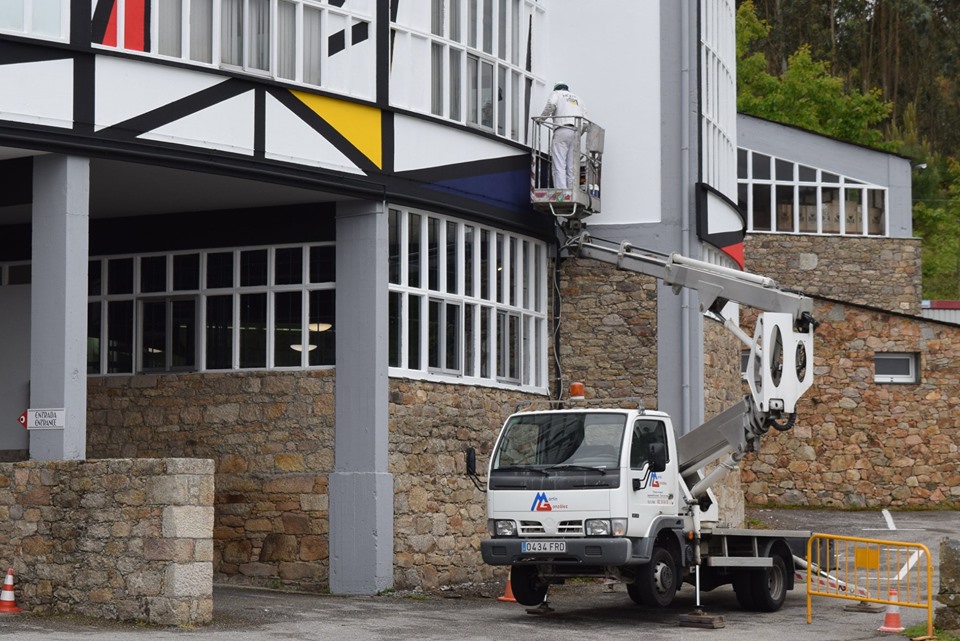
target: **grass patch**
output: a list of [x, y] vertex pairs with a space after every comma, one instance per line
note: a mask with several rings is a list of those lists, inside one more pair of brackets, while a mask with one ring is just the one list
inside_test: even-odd
[[[901, 634], [911, 639], [926, 636], [927, 628], [926, 624], [918, 624], [920, 625], [913, 626], [904, 630]], [[934, 638], [938, 641], [960, 641], [960, 635], [954, 634], [939, 630], [934, 629]]]

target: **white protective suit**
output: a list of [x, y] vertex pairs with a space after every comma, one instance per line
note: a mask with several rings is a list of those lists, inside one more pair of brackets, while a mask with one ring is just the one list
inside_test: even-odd
[[572, 189], [576, 187], [574, 172], [576, 155], [579, 154], [579, 141], [576, 132], [576, 117], [586, 117], [586, 111], [577, 95], [566, 89], [559, 89], [552, 92], [544, 108], [542, 117], [553, 116], [552, 122], [555, 126], [551, 147], [552, 171], [554, 188], [563, 189]]

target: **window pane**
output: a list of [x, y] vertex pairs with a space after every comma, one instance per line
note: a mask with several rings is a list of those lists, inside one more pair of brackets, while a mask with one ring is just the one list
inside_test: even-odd
[[481, 229], [480, 240], [480, 278], [481, 290], [480, 297], [486, 300], [490, 300], [490, 277], [489, 240], [489, 231], [485, 229]]
[[776, 159], [775, 163], [776, 171], [776, 179], [779, 181], [793, 181], [794, 179], [793, 172], [794, 164], [788, 161]]
[[776, 191], [777, 231], [793, 232], [794, 189], [792, 185], [789, 186], [777, 185]]
[[309, 292], [309, 309], [308, 342], [311, 346], [308, 359], [310, 366], [335, 365], [335, 290], [318, 290]]
[[321, 12], [316, 9], [304, 6], [303, 11], [303, 31], [304, 35], [303, 60], [303, 82], [319, 86], [321, 82], [322, 41], [321, 22]]
[[435, 35], [441, 36], [443, 35], [444, 13], [444, 0], [432, 0], [431, 5], [431, 33]]
[[507, 37], [508, 33], [507, 26], [507, 0], [499, 0], [498, 25], [498, 48], [497, 55], [500, 59], [507, 60]]
[[234, 283], [233, 276], [233, 265], [234, 256], [233, 252], [209, 253], [206, 258], [207, 262], [206, 285], [207, 288], [216, 288], [233, 287]]
[[445, 306], [445, 316], [444, 341], [445, 345], [444, 362], [443, 367], [448, 370], [460, 371], [460, 338], [461, 334], [460, 327], [460, 307], [458, 304], [448, 303]]
[[475, 337], [474, 322], [476, 305], [467, 304], [464, 308], [464, 368], [463, 373], [468, 376], [475, 376], [475, 371], [476, 357], [474, 341]]
[[206, 313], [206, 369], [230, 369], [232, 365], [233, 323], [233, 295], [211, 296], [207, 298]]
[[822, 204], [821, 210], [822, 220], [822, 231], [825, 233], [840, 233], [840, 222], [839, 188], [833, 187], [824, 187], [821, 192]]
[[481, 120], [480, 124], [485, 127], [493, 128], [493, 97], [494, 93], [493, 82], [493, 65], [484, 61], [481, 65], [481, 99], [482, 105]]
[[278, 367], [301, 365], [302, 343], [302, 292], [279, 292], [274, 295], [274, 365]]
[[133, 258], [124, 258], [122, 259], [112, 259], [108, 261], [108, 293], [112, 295], [115, 294], [128, 294], [133, 293]]
[[510, 61], [514, 66], [519, 66], [520, 36], [520, 0], [511, 0], [512, 13], [511, 16], [511, 46]]
[[877, 376], [897, 376], [899, 377], [910, 376], [912, 368], [911, 357], [908, 355], [887, 355], [875, 354], [875, 371]]
[[255, 286], [267, 284], [267, 275], [268, 253], [266, 249], [241, 252], [240, 268], [241, 286]]
[[446, 251], [446, 291], [449, 293], [457, 293], [458, 289], [459, 264], [458, 251], [458, 231], [456, 222], [448, 221], [446, 224], [446, 239], [445, 243]]
[[277, 24], [277, 77], [294, 80], [296, 72], [297, 39], [296, 26], [296, 7], [293, 3], [282, 1], [278, 3]]
[[474, 227], [467, 225], [464, 228], [464, 294], [467, 296], [474, 296], [474, 236]]
[[87, 352], [87, 373], [95, 375], [100, 374], [101, 316], [101, 302], [90, 302], [88, 306]]
[[478, 5], [478, 0], [467, 0], [467, 43], [469, 47], [475, 48], [477, 47]]
[[267, 308], [266, 293], [241, 295], [240, 302], [240, 368], [266, 367], [266, 316]]
[[140, 264], [140, 292], [163, 292], [167, 290], [166, 277], [166, 256], [142, 257]]
[[390, 209], [388, 213], [388, 264], [389, 282], [393, 284], [400, 284], [400, 278], [401, 274], [400, 265], [400, 231], [399, 227], [401, 216], [400, 212], [395, 209]]
[[863, 225], [861, 197], [863, 193], [861, 189], [853, 189], [849, 188], [845, 190], [844, 216], [845, 234], [863, 234], [862, 223]]
[[482, 39], [484, 52], [493, 54], [493, 0], [482, 0], [483, 6], [483, 15], [482, 20], [483, 34]]
[[402, 364], [401, 360], [402, 336], [401, 300], [402, 294], [398, 292], [390, 292], [388, 296], [389, 308], [389, 334], [388, 365], [391, 367], [400, 367]]
[[509, 269], [505, 271], [504, 276], [507, 281], [508, 292], [509, 296], [508, 301], [510, 305], [517, 305], [516, 275], [519, 270], [517, 248], [517, 239], [514, 237], [509, 237]]
[[754, 153], [752, 157], [753, 179], [759, 179], [766, 180], [770, 179], [770, 165], [771, 157], [762, 154]]
[[221, 0], [221, 59], [223, 63], [238, 66], [242, 65], [243, 20], [242, 16], [243, 4], [242, 0]]
[[496, 237], [496, 271], [494, 275], [496, 282], [496, 301], [500, 303], [504, 303], [504, 251], [505, 251], [503, 234], [497, 232]]
[[738, 160], [737, 173], [738, 171], [738, 177], [742, 179], [746, 179], [748, 177], [747, 172], [747, 150], [739, 147], [737, 156]]
[[335, 282], [336, 276], [336, 250], [335, 246], [319, 246], [310, 248], [310, 283], [316, 283]]
[[771, 209], [770, 200], [771, 190], [770, 185], [753, 185], [753, 229], [761, 231], [771, 231]]
[[107, 373], [132, 373], [133, 333], [133, 301], [129, 300], [122, 301], [109, 301], [107, 316], [108, 334]]
[[449, 112], [448, 117], [453, 120], [459, 121], [462, 117], [461, 112], [462, 72], [462, 60], [461, 51], [456, 49], [451, 48], [449, 51]]
[[247, 64], [250, 68], [267, 71], [270, 69], [270, 0], [247, 0], [248, 6], [248, 57]]
[[492, 316], [492, 308], [488, 307], [481, 307], [480, 322], [480, 376], [486, 378], [491, 378], [490, 363], [492, 332], [491, 328]]
[[812, 186], [800, 186], [798, 189], [799, 204], [800, 209], [799, 214], [800, 232], [814, 233], [817, 232], [817, 188]]
[[438, 368], [442, 367], [441, 358], [441, 343], [442, 339], [441, 332], [441, 324], [443, 321], [441, 316], [442, 302], [435, 300], [428, 301], [428, 367], [433, 368]]
[[505, 135], [506, 115], [506, 107], [507, 103], [504, 99], [504, 95], [506, 91], [507, 81], [507, 69], [504, 67], [498, 67], [497, 114], [497, 132], [501, 135]]
[[190, 50], [189, 56], [193, 61], [212, 63], [213, 0], [190, 0]]
[[175, 300], [172, 304], [172, 324], [171, 331], [172, 355], [171, 368], [176, 369], [194, 369], [196, 365], [196, 334], [197, 330], [196, 309], [196, 300]]
[[5, 29], [15, 31], [24, 31], [24, 9], [22, 1], [18, 0], [16, 1], [0, 3], [0, 29]]
[[468, 110], [467, 115], [467, 122], [475, 124], [479, 124], [479, 107], [478, 103], [479, 89], [479, 60], [474, 56], [467, 55], [467, 106]]
[[141, 369], [145, 371], [152, 370], [165, 370], [166, 348], [166, 301], [159, 301], [147, 301], [142, 304], [142, 342]]
[[868, 233], [871, 235], [885, 235], [885, 190], [871, 189], [868, 192]]
[[432, 43], [431, 48], [431, 113], [439, 116], [443, 116], [443, 59], [444, 47], [440, 44], [436, 43]]
[[31, 33], [39, 35], [44, 35], [57, 37], [61, 36], [61, 6], [62, 4], [60, 0], [33, 0], [32, 5], [32, 22]]
[[420, 229], [421, 219], [420, 215], [410, 213], [409, 218], [408, 241], [408, 280], [407, 284], [412, 287], [420, 287], [421, 283], [420, 272], [421, 250], [420, 252], [421, 236]]
[[412, 295], [408, 297], [408, 315], [409, 322], [407, 335], [408, 355], [408, 369], [421, 369], [421, 364], [420, 347], [421, 343], [420, 336], [421, 306], [421, 297]]
[[173, 261], [174, 273], [173, 277], [174, 283], [173, 289], [176, 291], [195, 290], [199, 288], [199, 254], [183, 254], [173, 256]]
[[816, 169], [803, 165], [799, 165], [799, 180], [802, 182], [816, 182], [817, 179], [816, 174]]
[[160, 0], [158, 7], [159, 21], [158, 31], [159, 49], [159, 54], [176, 57], [181, 57], [182, 53], [182, 5], [181, 0]]
[[303, 250], [300, 246], [293, 248], [278, 248], [275, 252], [275, 272], [274, 276], [275, 284], [279, 285], [290, 284], [298, 284], [302, 283], [303, 277]]
[[448, 35], [449, 39], [457, 42], [461, 42], [461, 4], [462, 0], [449, 0], [449, 31]]
[[88, 262], [88, 296], [97, 296], [101, 294], [102, 274], [102, 261], [98, 260], [93, 260]]
[[439, 289], [439, 220], [435, 218], [428, 218], [428, 287], [431, 291]]

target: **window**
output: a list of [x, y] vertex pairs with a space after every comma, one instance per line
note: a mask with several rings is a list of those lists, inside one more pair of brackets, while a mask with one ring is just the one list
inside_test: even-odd
[[639, 419], [634, 423], [630, 457], [630, 464], [632, 469], [641, 469], [649, 462], [650, 445], [661, 445], [664, 452], [668, 452], [665, 426], [664, 422], [647, 419]]
[[888, 189], [872, 185], [844, 176], [741, 148], [738, 152], [738, 182], [739, 204], [748, 214], [748, 230], [754, 232], [802, 233], [885, 236], [887, 228], [886, 198]]
[[875, 353], [874, 358], [875, 376], [874, 380], [878, 383], [893, 383], [914, 384], [919, 382], [918, 362], [919, 363], [918, 353]]
[[404, 74], [410, 69], [428, 69], [429, 77], [416, 90], [417, 81], [409, 78], [392, 86], [392, 101], [405, 107], [479, 128], [515, 140], [526, 139], [526, 121], [532, 92], [543, 87], [542, 80], [534, 78], [532, 71], [534, 28], [541, 22], [543, 11], [538, 2], [531, 0], [431, 0], [427, 2], [405, 4], [393, 24], [395, 45], [391, 48], [393, 74]]
[[[95, 44], [200, 63], [215, 65], [295, 83], [331, 89], [369, 99], [375, 98], [375, 58], [371, 39], [373, 16], [371, 2], [321, 2], [317, 0], [167, 0], [146, 4], [146, 16], [142, 4], [126, 0], [116, 0], [115, 16], [95, 12], [93, 20], [93, 39]], [[34, 4], [56, 0], [24, 0]], [[3, 14], [0, 8], [0, 30], [3, 26]], [[370, 73], [357, 73], [361, 67]]]
[[224, 370], [254, 368], [298, 368], [334, 365], [335, 246], [330, 243], [320, 244], [91, 259], [89, 266], [88, 345], [88, 374]]
[[69, 36], [70, 3], [64, 0], [6, 0], [0, 3], [0, 32], [12, 33], [54, 40], [67, 41]]
[[546, 388], [546, 288], [543, 282], [546, 272], [546, 250], [541, 242], [427, 213], [391, 208], [389, 214], [389, 363], [392, 375], [485, 383], [542, 390]]

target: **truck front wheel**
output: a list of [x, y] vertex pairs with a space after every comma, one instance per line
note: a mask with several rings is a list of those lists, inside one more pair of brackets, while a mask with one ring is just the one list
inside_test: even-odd
[[510, 573], [510, 578], [512, 590], [515, 600], [522, 605], [529, 606], [538, 606], [543, 602], [549, 586], [548, 582], [540, 578], [536, 566], [522, 565], [512, 565]]
[[635, 603], [651, 607], [665, 607], [671, 604], [678, 588], [678, 578], [677, 565], [673, 555], [668, 549], [659, 546], [654, 548], [650, 562], [641, 567], [634, 582], [627, 585], [628, 594]]

